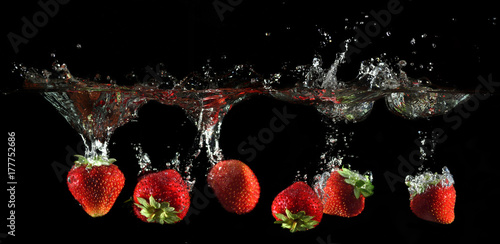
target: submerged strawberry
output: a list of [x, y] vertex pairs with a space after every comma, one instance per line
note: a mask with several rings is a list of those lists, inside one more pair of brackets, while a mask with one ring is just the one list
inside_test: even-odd
[[275, 224], [281, 224], [283, 228], [289, 228], [291, 233], [298, 231], [305, 231], [316, 227], [320, 222], [322, 218], [323, 212], [322, 213], [323, 207], [321, 201], [311, 187], [304, 182], [300, 181], [294, 183], [276, 196], [272, 204], [272, 216], [276, 219]]
[[323, 213], [333, 215], [344, 217], [353, 217], [359, 215], [364, 210], [365, 202], [365, 198], [371, 196], [373, 193], [374, 186], [372, 185], [370, 176], [368, 174], [362, 175], [352, 170], [345, 168], [340, 169], [336, 169], [332, 172], [330, 174], [325, 186], [322, 190], [322, 201], [324, 205]]
[[113, 205], [124, 186], [125, 179], [123, 174], [116, 165], [112, 164], [116, 160], [99, 157], [89, 160], [84, 157], [79, 155], [74, 155], [78, 158], [74, 165], [68, 173], [67, 182], [68, 187], [73, 196], [82, 206], [86, 213], [93, 217], [99, 217], [107, 214]]
[[216, 196], [223, 207], [229, 212], [240, 214], [244, 214], [252, 211], [258, 202], [260, 194], [260, 188], [259, 183], [254, 173], [247, 165], [240, 161], [236, 160], [226, 160], [218, 163], [210, 170], [207, 180], [209, 185], [213, 189]]
[[133, 198], [135, 203], [134, 206], [134, 212], [138, 218], [145, 222], [150, 222], [162, 224], [166, 223], [169, 224], [177, 223], [185, 217], [188, 211], [190, 205], [189, 188], [178, 172], [169, 168], [168, 170], [146, 174], [140, 178], [135, 188]]
[[406, 176], [406, 183], [409, 188], [410, 198], [410, 207], [413, 213], [420, 218], [429, 221], [444, 224], [449, 224], [453, 222], [455, 218], [454, 210], [456, 199], [456, 192], [454, 186], [454, 180], [447, 167], [443, 167], [442, 174], [427, 172], [414, 177], [410, 176]]

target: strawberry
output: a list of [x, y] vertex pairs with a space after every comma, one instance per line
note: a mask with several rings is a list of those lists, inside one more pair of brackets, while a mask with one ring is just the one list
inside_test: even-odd
[[162, 224], [166, 223], [171, 224], [178, 222], [186, 216], [190, 205], [189, 188], [178, 172], [171, 169], [155, 172], [143, 175], [139, 180], [134, 190], [133, 198], [134, 202], [134, 212], [138, 218], [145, 222], [150, 222]]
[[213, 189], [216, 196], [223, 207], [226, 211], [238, 214], [244, 214], [252, 211], [258, 202], [260, 194], [260, 187], [257, 178], [251, 169], [247, 165], [240, 161], [236, 160], [226, 160], [218, 163], [210, 170], [207, 179], [209, 186]]
[[407, 176], [406, 183], [409, 188], [410, 196], [410, 207], [413, 213], [420, 218], [429, 221], [444, 224], [449, 224], [453, 222], [455, 217], [454, 210], [456, 199], [456, 192], [454, 186], [454, 180], [447, 167], [443, 167], [442, 174], [427, 172], [423, 173], [414, 177], [410, 176]]
[[323, 207], [321, 201], [312, 188], [304, 182], [298, 181], [293, 184], [278, 194], [273, 201], [272, 206], [272, 216], [276, 219], [275, 224], [281, 224], [283, 228], [290, 229], [290, 232], [303, 231], [316, 227], [321, 221], [323, 213]]
[[346, 168], [336, 169], [332, 172], [330, 174], [325, 186], [322, 190], [321, 198], [324, 205], [323, 213], [333, 215], [344, 217], [353, 217], [358, 215], [363, 211], [365, 204], [365, 197], [372, 196], [374, 187], [371, 182], [370, 176], [366, 174], [362, 175], [356, 172]]
[[80, 155], [74, 155], [78, 158], [74, 165], [68, 173], [67, 184], [70, 191], [74, 197], [82, 206], [86, 213], [93, 217], [99, 217], [107, 214], [113, 205], [124, 186], [125, 180], [123, 173], [113, 163], [116, 159], [106, 159], [103, 157], [98, 157], [90, 160]]

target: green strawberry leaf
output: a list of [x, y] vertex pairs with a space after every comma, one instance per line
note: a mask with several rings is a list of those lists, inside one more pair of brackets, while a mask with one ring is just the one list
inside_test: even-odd
[[135, 203], [135, 205], [142, 209], [141, 210], [140, 213], [147, 218], [147, 221], [150, 222], [162, 224], [173, 224], [181, 220], [177, 215], [181, 211], [175, 211], [175, 208], [170, 206], [169, 202], [162, 202], [160, 203], [156, 201], [152, 195], [149, 198], [149, 202], [143, 198], [138, 197], [137, 199], [139, 203]]
[[367, 184], [364, 182], [366, 181], [360, 180], [358, 180], [355, 185], [355, 186], [360, 188], [364, 186], [363, 185]]
[[342, 176], [347, 179], [349, 179], [351, 175], [351, 171], [346, 168], [342, 168], [341, 172], [339, 169], [338, 173]]
[[278, 213], [274, 215], [276, 215], [276, 217], [277, 217], [282, 221], [286, 221], [287, 219], [287, 217], [285, 215]]
[[361, 193], [360, 188], [356, 187], [354, 189], [354, 194], [357, 200], [358, 199], [359, 199]]
[[151, 195], [149, 199], [149, 202], [150, 206], [156, 209], [160, 209], [161, 207], [160, 203], [157, 202], [152, 195]]
[[86, 158], [85, 156], [79, 155], [73, 155], [78, 159], [74, 162], [76, 167], [84, 166], [87, 168], [85, 169], [90, 169], [94, 166], [108, 166], [116, 162], [116, 159], [112, 158], [108, 158], [104, 156], [97, 156], [93, 158]]
[[311, 220], [316, 216], [310, 216], [306, 215], [305, 211], [301, 211], [295, 214], [294, 214], [290, 211], [287, 209], [285, 209], [286, 217], [284, 214], [278, 213], [275, 214], [280, 220], [273, 222], [276, 224], [281, 224], [282, 228], [290, 229], [290, 232], [294, 233], [295, 232], [299, 231], [303, 231], [314, 228], [319, 222], [314, 220]]
[[339, 174], [345, 178], [345, 182], [355, 187], [353, 192], [354, 194], [357, 199], [362, 195], [365, 197], [369, 197], [369, 196], [373, 195], [374, 186], [371, 182], [370, 176], [366, 175], [362, 175], [355, 171], [353, 171], [347, 168], [341, 168], [343, 169], [337, 171]]
[[140, 204], [138, 204], [136, 203], [137, 206], [143, 208], [149, 208], [150, 206], [148, 202], [143, 198], [138, 197], [137, 200], [138, 200]]

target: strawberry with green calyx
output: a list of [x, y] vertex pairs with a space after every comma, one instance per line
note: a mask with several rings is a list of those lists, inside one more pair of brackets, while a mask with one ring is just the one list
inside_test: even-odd
[[178, 172], [171, 169], [155, 172], [146, 174], [140, 177], [139, 181], [136, 186], [133, 197], [134, 203], [134, 212], [138, 218], [145, 222], [151, 223], [168, 224], [176, 223], [183, 219], [186, 215], [190, 205], [189, 188]]
[[276, 219], [275, 224], [280, 224], [284, 228], [290, 229], [290, 232], [305, 231], [316, 227], [321, 221], [323, 213], [322, 211], [323, 207], [321, 201], [311, 187], [304, 182], [300, 181], [294, 183], [290, 186], [278, 194], [273, 201], [272, 206], [272, 216]]
[[366, 174], [362, 175], [356, 171], [345, 168], [340, 169], [334, 169], [331, 173], [323, 189], [321, 189], [321, 196], [324, 207], [323, 212], [326, 214], [335, 215], [343, 217], [353, 217], [359, 215], [364, 210], [365, 202], [365, 198], [371, 196], [373, 193], [374, 187], [371, 182], [371, 174]]
[[410, 198], [410, 207], [413, 213], [420, 218], [429, 221], [444, 224], [449, 224], [453, 222], [455, 218], [454, 210], [456, 199], [456, 194], [453, 177], [447, 167], [443, 167], [442, 174], [429, 172], [425, 172], [414, 177], [410, 175], [406, 177], [406, 184], [409, 188]]
[[223, 207], [226, 211], [238, 214], [244, 214], [252, 211], [258, 202], [260, 195], [260, 186], [256, 176], [248, 166], [239, 160], [225, 160], [216, 164], [209, 172], [207, 179], [209, 186], [213, 189], [216, 196]]
[[119, 170], [117, 166], [112, 163], [117, 160], [99, 156], [91, 159], [88, 159], [80, 155], [75, 155], [78, 159], [76, 160], [74, 165], [68, 173], [67, 182], [68, 187], [75, 199], [79, 202], [86, 213], [93, 217], [99, 217], [107, 214], [113, 205], [124, 186], [125, 180], [123, 173]]

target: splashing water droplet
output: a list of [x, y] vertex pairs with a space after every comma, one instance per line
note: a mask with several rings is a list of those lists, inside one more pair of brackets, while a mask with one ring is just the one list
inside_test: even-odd
[[438, 184], [442, 187], [447, 187], [453, 185], [455, 182], [452, 175], [449, 170], [445, 165], [442, 169], [442, 173], [440, 174], [436, 172], [425, 171], [425, 172], [417, 174], [416, 176], [407, 175], [405, 179], [405, 183], [408, 187], [408, 190], [410, 194], [410, 199], [412, 199], [415, 195], [420, 194], [424, 192], [430, 187]]
[[[64, 109], [63, 103], [72, 103], [71, 98], [65, 98], [67, 88], [78, 84], [87, 89], [94, 89], [96, 93], [84, 91], [83, 94], [90, 93], [101, 95], [100, 90], [112, 90], [111, 94], [118, 94], [138, 103], [142, 101], [157, 100], [169, 105], [178, 105], [189, 112], [189, 116], [203, 133], [201, 145], [211, 145], [211, 157], [215, 161], [222, 157], [217, 140], [223, 115], [238, 101], [240, 101], [249, 94], [270, 94], [275, 97], [290, 102], [301, 103], [313, 106], [321, 113], [333, 121], [357, 122], [363, 120], [370, 113], [375, 100], [385, 97], [390, 109], [406, 118], [424, 118], [443, 113], [467, 97], [456, 93], [450, 94], [425, 87], [420, 81], [407, 77], [403, 69], [406, 65], [406, 61], [395, 58], [391, 59], [385, 54], [362, 62], [356, 79], [347, 83], [337, 79], [337, 73], [339, 66], [345, 63], [349, 45], [355, 39], [351, 38], [345, 41], [345, 50], [336, 54], [336, 58], [329, 68], [322, 69], [323, 59], [319, 54], [315, 55], [310, 64], [293, 66], [287, 63], [281, 72], [274, 73], [265, 78], [253, 71], [252, 67], [247, 65], [236, 65], [226, 73], [219, 72], [209, 60], [202, 68], [202, 72], [186, 77], [181, 82], [175, 82], [167, 87], [153, 86], [145, 90], [143, 85], [134, 86], [132, 94], [125, 95], [123, 88], [114, 84], [97, 84], [72, 77], [65, 63], [54, 62], [54, 72], [29, 72], [29, 70], [19, 71], [31, 82], [44, 88], [61, 89], [54, 103], [60, 110]], [[120, 105], [118, 101], [111, 102], [112, 96], [107, 97], [103, 97], [100, 101], [108, 111], [88, 112], [93, 109], [89, 105], [86, 114], [71, 120], [71, 124], [90, 128], [99, 123], [99, 117], [111, 116], [110, 112]], [[334, 150], [328, 155], [321, 155], [324, 160], [330, 162], [341, 162], [341, 157], [346, 156], [345, 151]], [[160, 80], [171, 75], [160, 65], [155, 69], [150, 69], [157, 75], [153, 78]], [[281, 90], [271, 87], [288, 81], [295, 80], [293, 85]], [[341, 136], [330, 138], [332, 145], [339, 140], [348, 148], [347, 139]], [[109, 123], [102, 123], [100, 134], [112, 131]], [[324, 41], [331, 40], [331, 35], [324, 30], [318, 29]], [[95, 80], [114, 83], [110, 76], [103, 75]], [[435, 67], [432, 63], [418, 65], [431, 70]], [[401, 92], [392, 93], [389, 89], [400, 89]], [[227, 90], [212, 90], [223, 87], [231, 88]], [[137, 105], [128, 112], [136, 111]], [[265, 32], [265, 36], [270, 36], [271, 32]], [[415, 45], [415, 37], [410, 42]], [[243, 81], [246, 85], [238, 87]], [[97, 130], [89, 129], [89, 133]], [[105, 144], [106, 140], [102, 140], [101, 144]], [[392, 35], [387, 30], [386, 35]]]
[[141, 144], [139, 143], [135, 144], [132, 144], [133, 149], [136, 151], [136, 159], [138, 160], [139, 168], [139, 175], [144, 172], [150, 171], [153, 170], [152, 167], [151, 161], [148, 154], [144, 152]]
[[[443, 115], [447, 113], [459, 104], [468, 100], [471, 96], [470, 94], [462, 93], [456, 93], [443, 91], [437, 92], [426, 92], [429, 88], [422, 87], [420, 91], [409, 92], [396, 92], [392, 93], [386, 97], [386, 103], [390, 111], [398, 115], [408, 119], [427, 118], [432, 116]], [[414, 81], [415, 86], [420, 86], [421, 82], [422, 81]]]
[[491, 24], [495, 26], [496, 24], [497, 26], [497, 17], [490, 17], [489, 20]]

